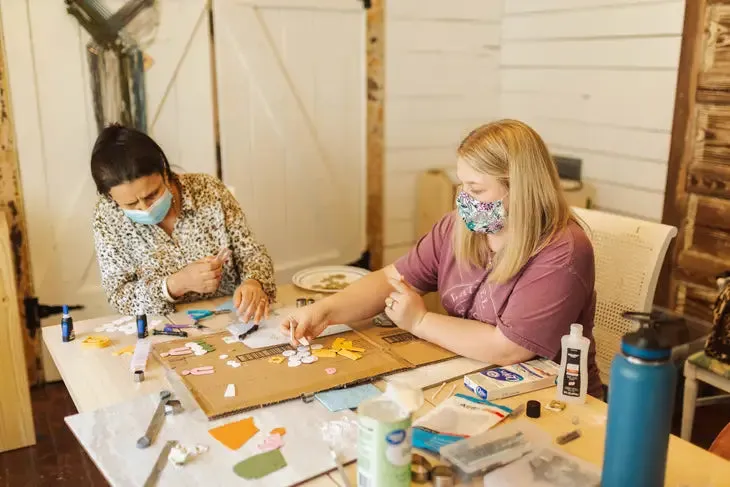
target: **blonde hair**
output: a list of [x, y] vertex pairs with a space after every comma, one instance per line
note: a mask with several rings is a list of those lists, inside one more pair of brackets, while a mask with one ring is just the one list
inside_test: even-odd
[[502, 283], [509, 281], [525, 266], [529, 259], [547, 245], [555, 235], [566, 227], [573, 216], [562, 191], [556, 167], [542, 138], [528, 125], [516, 120], [501, 120], [478, 127], [463, 140], [458, 149], [458, 156], [474, 170], [494, 177], [506, 187], [509, 193], [506, 230], [510, 240], [500, 251], [493, 255], [490, 251], [486, 235], [469, 231], [463, 222], [457, 223], [454, 233], [454, 248], [457, 261], [461, 266], [472, 265], [483, 269], [492, 266], [488, 281]]

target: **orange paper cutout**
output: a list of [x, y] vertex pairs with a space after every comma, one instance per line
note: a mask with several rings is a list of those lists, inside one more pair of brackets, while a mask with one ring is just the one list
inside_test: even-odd
[[227, 447], [233, 450], [237, 450], [242, 446], [260, 430], [255, 426], [253, 417], [249, 417], [242, 420], [220, 426], [209, 430], [209, 433], [217, 440]]
[[270, 434], [272, 435], [277, 434], [282, 436], [283, 437], [286, 433], [286, 429], [282, 427], [278, 427], [271, 430]]

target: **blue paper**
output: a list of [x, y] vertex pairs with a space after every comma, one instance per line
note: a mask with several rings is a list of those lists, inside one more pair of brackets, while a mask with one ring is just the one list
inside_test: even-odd
[[424, 450], [433, 452], [439, 454], [441, 447], [464, 439], [463, 437], [444, 434], [439, 433], [417, 427], [413, 427], [413, 447]]
[[233, 303], [233, 300], [229, 300], [219, 305], [216, 309], [216, 311], [229, 311], [234, 312], [237, 310], [236, 309]]
[[364, 385], [333, 390], [315, 394], [315, 396], [329, 411], [334, 412], [343, 410], [357, 408], [364, 400], [383, 394], [380, 390], [371, 384]]

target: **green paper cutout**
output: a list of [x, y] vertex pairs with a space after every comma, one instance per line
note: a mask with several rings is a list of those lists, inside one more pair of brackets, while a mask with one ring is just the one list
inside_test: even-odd
[[240, 462], [233, 467], [234, 473], [243, 478], [248, 480], [255, 479], [259, 479], [279, 470], [287, 466], [286, 460], [279, 449], [255, 455]]

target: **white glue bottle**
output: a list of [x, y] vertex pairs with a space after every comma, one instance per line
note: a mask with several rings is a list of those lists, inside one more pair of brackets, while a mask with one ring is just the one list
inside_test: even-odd
[[583, 326], [579, 324], [571, 324], [570, 335], [564, 335], [561, 340], [562, 354], [557, 386], [557, 399], [564, 402], [577, 403], [584, 403], [586, 399], [588, 380], [587, 358], [591, 341], [583, 335]]

